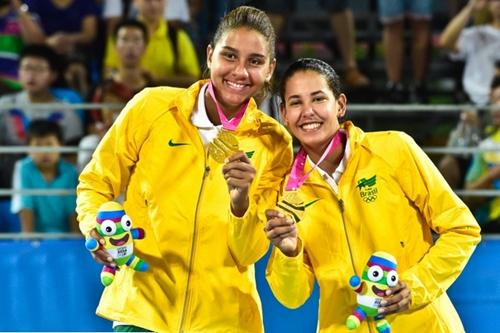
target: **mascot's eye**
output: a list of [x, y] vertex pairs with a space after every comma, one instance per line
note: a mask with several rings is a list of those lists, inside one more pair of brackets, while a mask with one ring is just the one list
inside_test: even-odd
[[398, 281], [398, 275], [396, 271], [392, 270], [387, 273], [387, 285], [391, 287], [393, 287], [397, 285]]
[[121, 222], [122, 226], [125, 231], [129, 231], [130, 230], [132, 226], [132, 222], [130, 217], [127, 215], [123, 215], [121, 219]]
[[367, 274], [370, 281], [376, 282], [382, 279], [383, 275], [383, 271], [381, 267], [376, 265], [373, 266], [372, 266], [368, 269], [368, 273]]
[[114, 222], [110, 220], [104, 220], [101, 224], [101, 230], [103, 234], [107, 236], [111, 236], [115, 234], [116, 230], [116, 226]]

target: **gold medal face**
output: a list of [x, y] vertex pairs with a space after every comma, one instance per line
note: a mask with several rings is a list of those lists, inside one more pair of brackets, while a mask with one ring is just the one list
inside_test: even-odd
[[303, 200], [299, 194], [295, 191], [286, 191], [280, 201], [277, 205], [284, 213], [289, 215], [295, 223], [298, 223], [303, 217], [305, 209], [305, 205]]
[[208, 147], [208, 151], [209, 155], [213, 157], [216, 162], [220, 163], [224, 163], [225, 159], [235, 153], [239, 150], [239, 146], [237, 138], [233, 134], [226, 130], [221, 130], [211, 143], [209, 143]]

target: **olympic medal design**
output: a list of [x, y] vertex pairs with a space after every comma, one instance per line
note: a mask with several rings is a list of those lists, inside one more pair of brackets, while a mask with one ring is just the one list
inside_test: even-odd
[[277, 205], [284, 213], [289, 215], [295, 223], [299, 223], [303, 216], [305, 209], [305, 205], [303, 200], [299, 194], [295, 191], [285, 191], [283, 196]]
[[213, 157], [216, 162], [220, 163], [224, 163], [225, 159], [239, 151], [239, 146], [237, 138], [233, 134], [226, 130], [221, 130], [211, 143], [209, 143], [208, 148], [209, 155]]

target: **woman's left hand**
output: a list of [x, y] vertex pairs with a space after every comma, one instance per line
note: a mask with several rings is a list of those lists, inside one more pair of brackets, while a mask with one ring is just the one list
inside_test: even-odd
[[392, 314], [404, 311], [408, 309], [410, 305], [411, 301], [411, 291], [405, 282], [399, 281], [397, 285], [391, 288], [386, 291], [386, 297], [382, 301], [378, 311], [379, 314], [386, 315]]
[[222, 170], [223, 174], [228, 186], [231, 202], [231, 208], [234, 215], [240, 217], [244, 215], [249, 205], [249, 200], [248, 196], [249, 190], [255, 176], [256, 172], [249, 159], [244, 152], [240, 151], [227, 158], [226, 162]]

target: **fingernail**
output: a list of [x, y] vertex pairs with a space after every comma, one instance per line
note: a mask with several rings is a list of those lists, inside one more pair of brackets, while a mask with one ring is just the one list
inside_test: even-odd
[[278, 215], [278, 217], [282, 217], [281, 218], [285, 216], [282, 212], [279, 212]]
[[104, 245], [105, 243], [104, 239], [100, 239], [99, 242], [100, 244]]
[[390, 296], [392, 293], [393, 292], [389, 289], [390, 290], [386, 290], [385, 294], [387, 295], [385, 296]]
[[387, 303], [388, 302], [384, 300], [383, 299], [380, 303], [381, 306], [385, 306]]
[[385, 312], [383, 308], [379, 308], [378, 311], [379, 314], [381, 314]]
[[110, 262], [114, 261], [113, 260], [113, 258], [111, 257], [107, 257], [107, 261]]

